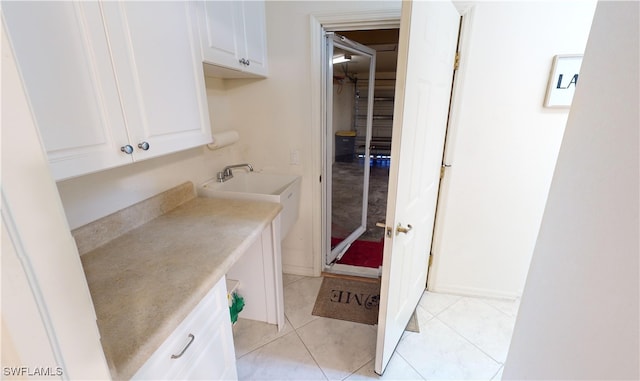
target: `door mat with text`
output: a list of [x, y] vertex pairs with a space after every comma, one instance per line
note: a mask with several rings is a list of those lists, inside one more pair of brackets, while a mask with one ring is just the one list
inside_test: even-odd
[[361, 281], [353, 279], [347, 279], [331, 277], [324, 277], [312, 313], [313, 315], [355, 322], [372, 325], [377, 324], [380, 298], [380, 283], [376, 280]]

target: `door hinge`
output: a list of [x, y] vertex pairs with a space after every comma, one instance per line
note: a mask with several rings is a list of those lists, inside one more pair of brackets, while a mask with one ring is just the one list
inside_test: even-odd
[[433, 260], [433, 253], [430, 253], [429, 258], [428, 264], [429, 268], [432, 266]]
[[445, 169], [451, 167], [451, 165], [449, 164], [442, 164], [441, 166], [440, 175], [440, 179], [442, 179], [443, 178], [445, 173]]
[[460, 59], [460, 53], [458, 52], [456, 52], [454, 62], [454, 70], [458, 70], [459, 69]]

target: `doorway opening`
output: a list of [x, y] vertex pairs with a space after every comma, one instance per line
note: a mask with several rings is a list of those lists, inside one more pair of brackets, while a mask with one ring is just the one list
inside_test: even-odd
[[324, 137], [324, 171], [326, 180], [324, 190], [326, 221], [323, 237], [326, 243], [323, 255], [323, 271], [329, 273], [374, 277], [380, 277], [384, 242], [391, 145], [399, 32], [397, 28], [362, 30], [339, 30], [325, 33], [330, 40], [327, 45], [327, 58], [332, 61], [326, 65], [326, 123]]

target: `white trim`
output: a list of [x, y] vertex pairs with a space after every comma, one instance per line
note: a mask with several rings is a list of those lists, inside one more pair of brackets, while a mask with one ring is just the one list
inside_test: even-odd
[[[459, 119], [460, 111], [464, 106], [462, 101], [464, 88], [465, 79], [467, 75], [469, 64], [465, 55], [470, 51], [472, 40], [472, 29], [475, 11], [475, 5], [470, 5], [459, 11], [462, 17], [462, 24], [460, 32], [460, 41], [458, 49], [460, 56], [459, 67], [455, 75], [451, 100], [450, 118], [448, 128], [443, 158], [443, 162], [454, 167], [455, 167], [455, 148], [456, 136], [459, 129]], [[427, 291], [441, 290], [443, 286], [438, 284], [438, 272], [440, 264], [440, 247], [443, 234], [442, 229], [446, 215], [442, 211], [446, 209], [446, 198], [449, 188], [449, 182], [450, 176], [445, 175], [440, 185], [438, 205], [438, 210], [434, 227], [432, 250], [433, 260], [429, 272], [427, 282]]]
[[288, 265], [284, 264], [283, 267], [283, 273], [288, 274], [304, 276], [315, 277], [322, 275], [320, 273], [316, 274], [315, 271], [315, 267], [302, 266], [294, 265]]
[[375, 268], [356, 266], [335, 263], [331, 268], [331, 273], [333, 274], [354, 275], [372, 278], [380, 278], [381, 274], [381, 267]]
[[[323, 28], [327, 30], [360, 30], [375, 29], [398, 28], [400, 23], [401, 8], [360, 12], [325, 13], [311, 14], [310, 19], [310, 40], [311, 98], [312, 174], [312, 179], [319, 179], [322, 174], [323, 162], [323, 133], [322, 128], [324, 115], [322, 114], [324, 94], [323, 89], [324, 74], [322, 66], [324, 53], [323, 44]], [[322, 185], [319, 181], [312, 189], [312, 234], [313, 276], [320, 276], [323, 267], [322, 260], [322, 254], [325, 249], [322, 238], [323, 220], [322, 205], [324, 205]], [[295, 266], [286, 266], [287, 269], [298, 268]]]
[[[34, 270], [28, 254], [27, 254], [21, 237], [11, 210], [11, 204], [6, 199], [4, 191], [0, 191], [3, 206], [0, 211], [2, 223], [4, 224], [8, 235], [12, 243], [17, 257], [28, 282], [44, 328], [47, 334], [52, 353], [57, 363], [56, 365], [65, 371], [67, 368], [65, 361], [48, 308], [45, 297], [44, 298], [38, 277]], [[63, 372], [62, 379], [68, 379], [68, 375]]]
[[311, 15], [312, 19], [315, 20], [328, 31], [347, 30], [363, 30], [378, 29], [399, 28], [400, 24], [401, 8], [395, 9], [386, 9], [367, 11], [348, 12], [336, 13], [319, 13]]
[[427, 290], [430, 292], [452, 294], [456, 295], [478, 297], [489, 298], [506, 299], [515, 300], [522, 297], [522, 292], [506, 292], [499, 290], [479, 288], [460, 286], [448, 284], [439, 285], [432, 290]]

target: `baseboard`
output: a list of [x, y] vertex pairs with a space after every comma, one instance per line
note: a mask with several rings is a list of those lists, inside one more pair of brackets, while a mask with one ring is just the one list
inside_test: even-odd
[[381, 282], [380, 278], [362, 277], [363, 276], [349, 275], [337, 273], [323, 272], [322, 271], [322, 276], [324, 277], [333, 278], [337, 278], [364, 282], [371, 283], [375, 283], [379, 284]]
[[437, 285], [427, 290], [432, 292], [452, 294], [464, 296], [481, 297], [490, 298], [507, 299], [514, 300], [522, 297], [521, 293], [515, 292], [506, 292], [499, 290], [488, 289], [450, 285], [445, 284], [443, 285]]
[[312, 267], [308, 267], [292, 265], [283, 264], [283, 272], [287, 274], [305, 276], [313, 277], [317, 275], [314, 274], [314, 268]]

